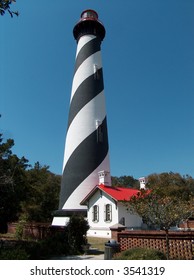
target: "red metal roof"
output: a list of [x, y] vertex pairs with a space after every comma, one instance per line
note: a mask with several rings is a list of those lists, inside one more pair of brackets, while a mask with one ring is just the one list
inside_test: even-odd
[[102, 184], [101, 184], [99, 185], [98, 185], [84, 198], [80, 204], [85, 204], [90, 198], [98, 189], [104, 192], [117, 201], [121, 201], [126, 200], [126, 201], [130, 200], [131, 197], [135, 195], [140, 191], [136, 189], [126, 188], [118, 186], [119, 187], [106, 186]]
[[124, 200], [128, 200], [133, 196], [138, 194], [139, 190], [135, 189], [120, 187], [112, 187], [106, 186], [101, 184], [101, 185], [97, 186], [100, 187], [98, 188], [105, 192], [113, 198], [118, 201]]

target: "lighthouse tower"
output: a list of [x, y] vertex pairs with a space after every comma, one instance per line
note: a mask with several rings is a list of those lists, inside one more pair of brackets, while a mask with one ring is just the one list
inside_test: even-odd
[[98, 19], [98, 14], [93, 10], [87, 10], [82, 12], [80, 21], [75, 26], [73, 30], [73, 35], [77, 42], [77, 47], [75, 68], [72, 86], [68, 124], [66, 138], [61, 187], [59, 208], [56, 212], [52, 225], [65, 225], [72, 214], [81, 213], [86, 215], [87, 207], [79, 204], [85, 197], [99, 182], [99, 172], [106, 172], [106, 184], [111, 185], [110, 167], [109, 160], [109, 151], [107, 127], [107, 123], [105, 103], [102, 65], [101, 54], [101, 43], [105, 36], [105, 29], [103, 25]]

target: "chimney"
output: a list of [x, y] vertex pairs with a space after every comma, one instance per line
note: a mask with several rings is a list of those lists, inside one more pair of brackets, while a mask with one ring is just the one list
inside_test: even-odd
[[111, 186], [111, 179], [110, 172], [106, 171], [100, 171], [99, 173], [98, 171], [99, 179], [99, 185], [102, 184], [107, 186]]
[[139, 179], [140, 185], [140, 189], [146, 189], [147, 178], [146, 177], [142, 177], [140, 178]]

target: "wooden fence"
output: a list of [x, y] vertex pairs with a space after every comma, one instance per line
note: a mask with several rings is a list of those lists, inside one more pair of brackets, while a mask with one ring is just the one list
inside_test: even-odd
[[[125, 231], [117, 233], [117, 241], [119, 242], [121, 251], [137, 247], [142, 247], [151, 248], [162, 251], [162, 252], [166, 253], [166, 236], [164, 231], [139, 230], [133, 230], [131, 231]], [[194, 259], [194, 231], [169, 231], [169, 251], [170, 259], [187, 260]]]

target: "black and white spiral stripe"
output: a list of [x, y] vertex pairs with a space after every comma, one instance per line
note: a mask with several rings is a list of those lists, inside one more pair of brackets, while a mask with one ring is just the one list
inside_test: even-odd
[[81, 200], [85, 197], [94, 186], [98, 184], [98, 172], [103, 170], [110, 171], [109, 160], [109, 153], [107, 127], [104, 92], [103, 74], [102, 67], [100, 46], [102, 41], [97, 37], [93, 35], [85, 35], [80, 38], [78, 42], [76, 58], [75, 71], [73, 80], [71, 98], [68, 125], [65, 148], [63, 171], [59, 208], [65, 210], [73, 210], [78, 211], [86, 208], [80, 205]]

